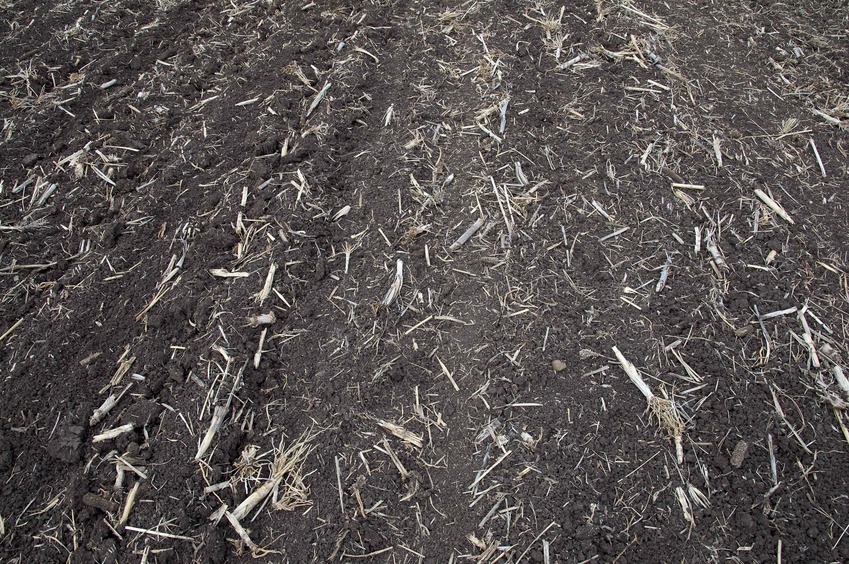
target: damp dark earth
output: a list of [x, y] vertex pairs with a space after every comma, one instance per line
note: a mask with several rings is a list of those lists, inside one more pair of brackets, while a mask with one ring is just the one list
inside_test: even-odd
[[849, 69], [849, 5], [833, 0], [640, 1], [186, 0], [0, 1], [0, 560], [11, 563], [462, 562], [498, 563], [657, 562], [841, 562], [849, 560]]

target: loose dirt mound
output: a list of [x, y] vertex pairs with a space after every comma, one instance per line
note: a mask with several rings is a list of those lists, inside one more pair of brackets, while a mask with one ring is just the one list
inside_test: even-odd
[[844, 2], [597, 2], [226, 1], [3, 2], [0, 92], [0, 362], [4, 372], [0, 392], [0, 559], [9, 562], [247, 562], [263, 554], [271, 561], [477, 562], [838, 561], [849, 558], [846, 421], [849, 295], [847, 192], [849, 10]]

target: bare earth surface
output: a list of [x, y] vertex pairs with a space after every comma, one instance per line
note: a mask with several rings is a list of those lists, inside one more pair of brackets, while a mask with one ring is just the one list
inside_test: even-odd
[[120, 0], [109, 2], [0, 0], [0, 559], [4, 562], [308, 562], [836, 562], [849, 560], [849, 436], [847, 414], [849, 359], [849, 154], [849, 8], [843, 0], [514, 2]]

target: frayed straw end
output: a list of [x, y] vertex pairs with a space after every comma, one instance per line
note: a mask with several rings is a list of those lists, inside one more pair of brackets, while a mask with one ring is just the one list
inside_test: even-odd
[[679, 464], [683, 462], [683, 434], [685, 425], [677, 409], [671, 400], [661, 398], [654, 396], [647, 402], [651, 417], [656, 419], [660, 427], [666, 430], [675, 443], [677, 459]]

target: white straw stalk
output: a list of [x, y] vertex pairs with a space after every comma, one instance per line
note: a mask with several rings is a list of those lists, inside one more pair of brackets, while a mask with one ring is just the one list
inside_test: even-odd
[[403, 285], [403, 263], [402, 259], [397, 259], [396, 266], [396, 271], [394, 280], [382, 302], [382, 306], [390, 306], [398, 296]]
[[[242, 520], [256, 507], [272, 493], [274, 499], [272, 505], [275, 509], [290, 511], [302, 506], [309, 505], [308, 494], [309, 489], [305, 483], [302, 468], [304, 463], [316, 446], [311, 443], [317, 435], [311, 429], [306, 431], [291, 445], [283, 452], [281, 443], [277, 448], [277, 456], [271, 468], [271, 474], [267, 480], [253, 491], [231, 514], [237, 520]], [[281, 485], [285, 491], [279, 492]]]
[[683, 463], [683, 433], [685, 425], [673, 401], [658, 397], [654, 394], [639, 373], [635, 366], [622, 355], [615, 345], [612, 349], [626, 374], [647, 400], [647, 406], [651, 417], [655, 418], [660, 426], [665, 429], [675, 444], [678, 464]]
[[275, 487], [278, 487], [284, 476], [279, 476], [273, 476], [250, 494], [232, 513], [235, 518], [240, 520], [247, 516], [258, 504], [268, 496]]
[[251, 327], [255, 327], [265, 325], [273, 325], [276, 321], [276, 316], [273, 311], [266, 314], [260, 314], [253, 316], [248, 317], [247, 324]]
[[845, 375], [841, 366], [836, 364], [835, 364], [832, 369], [833, 374], [838, 385], [841, 389], [848, 400], [849, 398], [849, 381]]
[[210, 425], [199, 446], [194, 460], [200, 460], [206, 453], [211, 445], [215, 435], [221, 426], [229, 410], [229, 402], [225, 405], [217, 406], [214, 410], [213, 416], [211, 420]]

